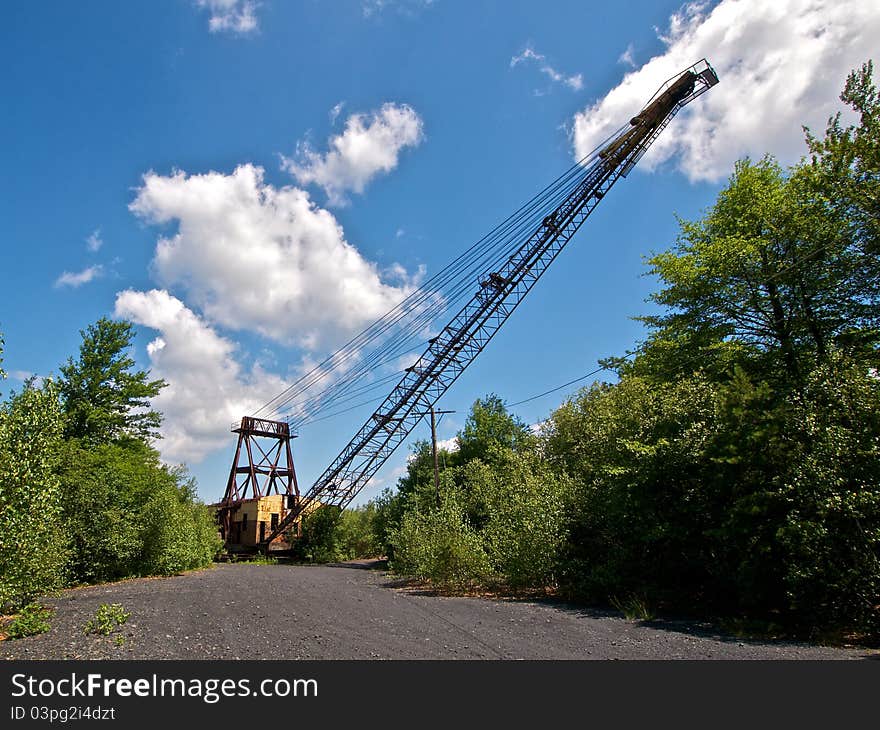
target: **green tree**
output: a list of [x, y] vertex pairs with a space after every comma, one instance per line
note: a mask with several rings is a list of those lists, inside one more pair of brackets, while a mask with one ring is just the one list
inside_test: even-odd
[[794, 386], [834, 347], [849, 349], [874, 337], [877, 321], [877, 292], [865, 288], [866, 259], [862, 251], [852, 244], [846, 219], [818, 191], [808, 166], [796, 167], [788, 174], [769, 156], [757, 163], [739, 161], [728, 185], [702, 220], [681, 222], [681, 234], [674, 248], [649, 258], [650, 273], [658, 277], [664, 287], [650, 299], [663, 307], [663, 314], [643, 318], [652, 330], [648, 345], [652, 355], [641, 363], [642, 367], [661, 357], [654, 367], [661, 375], [688, 372], [720, 360], [722, 373], [733, 362], [745, 363], [749, 359], [756, 367]]
[[[807, 140], [811, 157], [811, 171], [815, 173], [820, 187], [825, 189], [827, 204], [837, 209], [848, 222], [852, 243], [868, 254], [877, 255], [880, 251], [880, 97], [873, 81], [873, 63], [869, 61], [849, 74], [840, 99], [852, 108], [858, 116], [858, 123], [843, 126], [840, 112], [830, 119], [823, 138], [816, 138], [807, 129]], [[876, 279], [865, 281], [869, 286], [876, 287]], [[876, 265], [873, 272], [876, 277]]]
[[127, 437], [146, 440], [155, 437], [162, 417], [157, 411], [149, 409], [150, 400], [167, 384], [162, 380], [149, 380], [149, 372], [134, 370], [135, 362], [127, 353], [134, 335], [132, 323], [102, 318], [82, 332], [79, 358], [75, 361], [71, 358], [62, 368], [61, 394], [65, 417], [65, 437], [79, 439], [87, 443], [105, 443]]
[[384, 552], [381, 544], [376, 538], [373, 529], [373, 523], [376, 518], [377, 508], [373, 500], [359, 507], [347, 508], [342, 512], [338, 525], [339, 539], [339, 559], [348, 560], [363, 558], [373, 558], [381, 556]]
[[777, 535], [788, 609], [802, 627], [818, 632], [825, 627], [853, 627], [869, 634], [880, 635], [880, 378], [867, 374], [863, 366], [836, 356], [811, 374], [803, 397], [791, 410], [790, 430], [797, 434], [797, 449], [788, 463], [787, 473], [777, 496], [786, 509]]
[[162, 465], [157, 451], [141, 441], [134, 440], [96, 445], [70, 440], [62, 446], [59, 472], [63, 495], [64, 520], [72, 546], [70, 565], [71, 576], [75, 581], [90, 583], [114, 580], [136, 575], [169, 574], [210, 564], [220, 547], [216, 526], [206, 507], [197, 501], [193, 482], [183, 470]]
[[463, 464], [475, 458], [484, 460], [489, 459], [493, 449], [500, 448], [520, 449], [533, 442], [528, 426], [519, 419], [508, 412], [501, 398], [493, 393], [484, 398], [476, 400], [472, 406], [464, 427], [458, 434], [459, 451], [457, 457], [458, 463]]
[[711, 530], [721, 525], [726, 516], [718, 494], [718, 468], [707, 455], [715, 425], [715, 389], [706, 379], [700, 376], [662, 385], [631, 375], [615, 385], [594, 384], [554, 412], [547, 427], [546, 458], [574, 480], [567, 508], [569, 538], [563, 550], [560, 580], [566, 593], [595, 601], [606, 601], [616, 595], [639, 594], [658, 602], [689, 604], [705, 595], [715, 572], [718, 541], [711, 538]]
[[341, 559], [339, 551], [340, 534], [339, 527], [342, 511], [339, 507], [332, 505], [322, 505], [304, 516], [302, 521], [301, 536], [294, 541], [294, 557], [299, 560], [322, 563], [335, 561]]

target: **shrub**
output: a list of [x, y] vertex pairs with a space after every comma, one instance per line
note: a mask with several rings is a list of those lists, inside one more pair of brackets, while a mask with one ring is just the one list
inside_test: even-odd
[[89, 583], [114, 580], [137, 575], [168, 574], [208, 565], [222, 546], [210, 510], [195, 499], [194, 487], [182, 470], [162, 466], [156, 451], [140, 441], [128, 441], [86, 447], [75, 441], [66, 443], [61, 479], [64, 490], [64, 515], [73, 545], [71, 572], [76, 580]]
[[778, 535], [784, 564], [784, 583], [790, 611], [800, 625], [817, 630], [835, 625], [880, 636], [880, 435], [880, 380], [867, 375], [864, 367], [844, 363], [840, 359], [817, 369], [809, 380], [800, 408], [792, 415], [800, 427], [802, 448], [780, 493], [788, 509]]
[[55, 385], [47, 380], [39, 389], [29, 383], [21, 393], [13, 396], [0, 406], [0, 610], [13, 610], [26, 604], [34, 598], [57, 588], [64, 583], [67, 545], [62, 526], [60, 484], [54, 472], [61, 436], [61, 416]]
[[447, 493], [438, 508], [426, 513], [411, 511], [405, 514], [399, 527], [392, 532], [391, 540], [394, 550], [392, 567], [397, 573], [430, 580], [444, 588], [460, 589], [490, 577], [490, 562], [477, 533], [466, 521], [463, 510], [453, 493]]
[[338, 560], [351, 560], [361, 558], [372, 558], [382, 555], [382, 548], [373, 530], [373, 522], [376, 516], [377, 510], [374, 502], [370, 502], [365, 505], [354, 508], [348, 508], [343, 511], [337, 524], [338, 542]]
[[131, 614], [125, 610], [121, 604], [115, 603], [111, 604], [101, 604], [98, 608], [94, 617], [87, 622], [83, 628], [83, 634], [95, 634], [107, 636], [119, 627], [126, 623]]
[[11, 639], [15, 639], [47, 632], [51, 627], [48, 620], [52, 616], [52, 611], [36, 603], [31, 603], [21, 609], [19, 613], [8, 625], [6, 629], [7, 636]]

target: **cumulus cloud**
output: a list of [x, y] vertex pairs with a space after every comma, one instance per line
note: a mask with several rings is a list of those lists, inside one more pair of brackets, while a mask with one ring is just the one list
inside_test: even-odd
[[251, 413], [290, 384], [256, 364], [249, 370], [243, 369], [236, 359], [236, 345], [222, 336], [178, 299], [166, 291], [154, 289], [147, 292], [128, 290], [117, 293], [114, 315], [159, 332], [147, 347], [152, 376], [166, 379], [168, 384], [151, 404], [163, 413], [162, 438], [157, 445], [164, 460], [171, 463], [199, 462], [211, 451], [228, 446], [230, 425], [244, 414]]
[[252, 0], [197, 0], [197, 5], [201, 8], [207, 9], [210, 13], [209, 24], [209, 29], [211, 33], [222, 32], [228, 32], [243, 35], [255, 32], [258, 28], [258, 20], [256, 14], [258, 3]]
[[397, 166], [400, 153], [403, 148], [416, 146], [424, 140], [423, 121], [409, 105], [386, 103], [378, 110], [368, 114], [354, 114], [348, 117], [343, 132], [330, 138], [328, 142], [329, 151], [323, 154], [316, 152], [306, 143], [298, 144], [296, 159], [282, 157], [282, 167], [296, 178], [301, 185], [316, 184], [324, 190], [331, 204], [341, 205], [346, 203], [345, 192], [362, 193], [368, 183], [379, 174], [389, 172]]
[[77, 288], [94, 280], [103, 274], [103, 265], [94, 265], [78, 272], [72, 272], [64, 271], [56, 280], [54, 285], [56, 288], [65, 287]]
[[670, 158], [692, 180], [715, 181], [729, 174], [735, 160], [743, 156], [759, 157], [768, 151], [784, 162], [795, 162], [804, 151], [802, 124], [821, 131], [828, 117], [840, 107], [838, 96], [848, 72], [875, 54], [880, 31], [880, 14], [876, 3], [851, 0], [781, 0], [769, 4], [760, 0], [723, 0], [712, 8], [704, 3], [689, 3], [671, 17], [667, 29], [658, 33], [666, 50], [626, 76], [620, 84], [591, 106], [574, 116], [573, 133], [575, 158], [580, 159], [641, 108], [662, 82], [706, 56], [719, 74], [720, 84], [684, 110], [653, 146], [640, 165], [649, 170]]
[[510, 64], [510, 68], [514, 68], [520, 64], [525, 63], [532, 63], [537, 64], [541, 72], [556, 83], [561, 83], [571, 89], [577, 91], [583, 88], [583, 81], [582, 74], [566, 75], [558, 71], [546, 61], [546, 57], [534, 50], [531, 46], [527, 46], [524, 51], [520, 54], [511, 58]]
[[313, 350], [336, 344], [398, 304], [418, 282], [398, 266], [382, 272], [346, 241], [341, 227], [331, 213], [314, 205], [306, 191], [293, 187], [275, 187], [264, 182], [264, 169], [245, 163], [229, 174], [214, 172], [190, 175], [180, 171], [169, 176], [147, 173], [129, 209], [148, 223], [176, 225], [171, 235], [159, 237], [152, 265], [154, 276], [163, 287], [180, 287], [187, 294], [187, 301], [211, 321], [239, 330], [254, 330], [277, 341]]
[[457, 436], [454, 436], [447, 439], [439, 440], [437, 442], [438, 451], [440, 450], [444, 450], [448, 452], [456, 452], [460, 449], [460, 444]]
[[86, 239], [86, 245], [88, 250], [93, 253], [99, 251], [103, 245], [103, 241], [101, 237], [101, 233], [100, 229], [95, 229]]

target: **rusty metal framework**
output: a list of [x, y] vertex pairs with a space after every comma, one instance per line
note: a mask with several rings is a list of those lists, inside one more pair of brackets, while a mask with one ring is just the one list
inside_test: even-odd
[[224, 540], [230, 535], [231, 518], [236, 505], [247, 499], [259, 498], [275, 494], [285, 495], [288, 507], [292, 507], [297, 503], [300, 494], [296, 476], [291, 445], [292, 434], [288, 423], [245, 416], [231, 430], [238, 435], [238, 440], [224, 495], [218, 510], [218, 519]]
[[345, 507], [368, 482], [393, 452], [488, 343], [620, 177], [625, 177], [679, 110], [719, 81], [707, 60], [703, 60], [667, 81], [637, 116], [601, 150], [591, 165], [584, 168], [581, 180], [563, 202], [552, 211], [499, 269], [485, 272], [478, 282], [478, 290], [436, 337], [429, 340], [426, 349], [332, 463], [265, 541], [264, 546], [286, 530], [312, 502]]

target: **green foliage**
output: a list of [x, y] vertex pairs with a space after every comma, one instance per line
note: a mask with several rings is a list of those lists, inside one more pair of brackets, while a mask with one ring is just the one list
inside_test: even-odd
[[852, 108], [858, 117], [858, 123], [842, 126], [840, 113], [829, 119], [824, 138], [818, 139], [808, 132], [807, 141], [811, 156], [810, 170], [814, 175], [818, 186], [825, 190], [827, 203], [835, 208], [847, 220], [852, 241], [869, 255], [873, 254], [874, 272], [876, 276], [876, 256], [880, 251], [880, 98], [873, 81], [873, 63], [869, 61], [849, 75], [840, 99]]
[[338, 561], [339, 547], [339, 533], [337, 527], [342, 510], [336, 507], [327, 505], [319, 507], [305, 515], [302, 521], [301, 536], [293, 542], [293, 555], [295, 559], [310, 562], [324, 563]]
[[[537, 441], [522, 421], [510, 414], [498, 396], [490, 395], [473, 403], [464, 428], [457, 435], [458, 451], [438, 450], [440, 469], [441, 492], [462, 473], [456, 467], [467, 464], [475, 459], [494, 464], [496, 459], [504, 460], [504, 455], [512, 451], [517, 453], [532, 450]], [[418, 441], [413, 445], [407, 465], [407, 473], [398, 481], [397, 492], [385, 491], [374, 501], [373, 530], [378, 549], [391, 559], [394, 555], [394, 544], [390, 537], [401, 525], [403, 516], [411, 510], [429, 512], [439, 503], [434, 481], [434, 465], [431, 444], [427, 441]], [[478, 513], [482, 508], [478, 501], [471, 500], [467, 519], [478, 528], [485, 516]]]
[[158, 453], [146, 443], [159, 423], [159, 415], [146, 407], [164, 383], [149, 380], [146, 372], [132, 372], [134, 361], [125, 354], [133, 335], [131, 324], [101, 319], [84, 333], [78, 362], [68, 361], [60, 388], [47, 378], [38, 388], [34, 379], [0, 406], [0, 609], [16, 610], [38, 596], [59, 588], [67, 581], [92, 583], [135, 575], [168, 574], [209, 564], [221, 546], [212, 513], [196, 501], [194, 485], [183, 471], [162, 466]]
[[611, 605], [622, 613], [628, 620], [635, 621], [652, 621], [656, 616], [647, 601], [643, 596], [631, 595], [623, 600], [617, 597], [612, 597], [610, 601]]
[[480, 542], [488, 557], [493, 572], [513, 589], [556, 587], [559, 553], [566, 537], [567, 523], [565, 507], [570, 485], [568, 478], [553, 473], [548, 464], [535, 455], [506, 449], [494, 452], [494, 467], [475, 459], [461, 469], [461, 490], [470, 504], [470, 511], [482, 514], [482, 525], [478, 533]]
[[400, 524], [404, 514], [407, 510], [408, 500], [407, 495], [401, 488], [396, 491], [386, 488], [372, 502], [375, 509], [371, 525], [374, 540], [379, 549], [380, 553], [393, 560], [393, 548], [390, 537], [392, 533]]
[[803, 400], [793, 413], [792, 427], [799, 430], [798, 449], [779, 494], [787, 510], [778, 534], [785, 569], [784, 582], [789, 608], [803, 627], [853, 626], [880, 635], [880, 504], [880, 380], [866, 375], [865, 368], [838, 358], [812, 373]]
[[487, 460], [496, 449], [509, 449], [520, 450], [530, 443], [532, 438], [526, 424], [508, 412], [502, 400], [496, 394], [491, 394], [485, 398], [476, 400], [472, 406], [463, 430], [458, 435], [459, 450], [457, 456], [457, 463], [466, 463], [476, 458]]
[[628, 377], [615, 386], [593, 385], [556, 411], [548, 425], [547, 458], [576, 481], [567, 508], [570, 536], [563, 551], [562, 586], [566, 593], [593, 601], [604, 601], [616, 594], [647, 594], [653, 597], [674, 597], [682, 586], [704, 581], [713, 568], [713, 544], [706, 539], [706, 532], [724, 516], [716, 514], [712, 500], [717, 467], [705, 456], [714, 418], [713, 387], [701, 376], [661, 388], [642, 378]]
[[336, 562], [364, 558], [379, 557], [382, 553], [382, 546], [376, 535], [374, 523], [378, 509], [374, 503], [369, 503], [364, 506], [342, 510], [329, 506], [323, 506], [305, 516], [302, 526], [302, 535], [294, 543], [294, 559], [312, 562]]
[[71, 441], [64, 445], [60, 477], [63, 488], [65, 519], [73, 547], [71, 570], [73, 578], [80, 582], [100, 582], [138, 575], [169, 574], [209, 565], [222, 546], [210, 510], [195, 500], [193, 485], [184, 472], [163, 466], [156, 451], [139, 440], [85, 447], [81, 442]]
[[126, 623], [131, 614], [119, 603], [101, 604], [98, 608], [94, 617], [87, 622], [83, 628], [83, 634], [93, 634], [107, 636]]
[[410, 511], [405, 514], [400, 525], [392, 531], [390, 537], [394, 550], [393, 569], [398, 573], [430, 580], [442, 588], [462, 589], [490, 577], [490, 562], [476, 531], [467, 523], [464, 510], [455, 492], [447, 492], [438, 507], [426, 512]]
[[53, 612], [37, 603], [30, 603], [22, 608], [16, 617], [6, 627], [7, 638], [14, 639], [44, 633], [50, 630], [49, 620]]
[[159, 413], [149, 409], [150, 399], [157, 395], [165, 383], [161, 380], [150, 381], [146, 371], [133, 371], [135, 362], [127, 353], [134, 335], [132, 324], [102, 318], [81, 332], [83, 339], [78, 360], [69, 359], [66, 365], [61, 367], [62, 378], [61, 391], [65, 416], [65, 436], [91, 444], [105, 443], [127, 437], [144, 440], [154, 437], [162, 419]]
[[61, 434], [61, 420], [56, 387], [51, 380], [46, 380], [40, 388], [30, 382], [23, 391], [0, 405], [0, 609], [15, 609], [28, 603], [31, 599], [60, 587], [63, 583], [67, 549], [62, 523], [60, 483], [54, 471]]
[[372, 501], [364, 505], [353, 508], [348, 508], [343, 511], [337, 524], [337, 550], [338, 560], [351, 560], [361, 558], [373, 558], [382, 556], [383, 552], [381, 544], [376, 538], [373, 528], [373, 523], [376, 517], [377, 507]]

